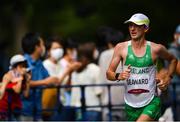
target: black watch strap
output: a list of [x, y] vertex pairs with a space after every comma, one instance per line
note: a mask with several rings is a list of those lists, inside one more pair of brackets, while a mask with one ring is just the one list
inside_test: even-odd
[[121, 73], [116, 73], [115, 78], [117, 81], [118, 79], [118, 78], [120, 74]]

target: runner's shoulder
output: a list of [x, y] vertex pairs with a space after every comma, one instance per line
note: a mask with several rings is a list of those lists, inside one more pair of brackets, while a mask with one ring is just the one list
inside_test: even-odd
[[152, 44], [151, 48], [156, 52], [158, 52], [166, 48], [165, 47], [165, 46], [161, 44], [157, 43], [151, 42], [151, 46]]
[[123, 41], [125, 42], [121, 42], [116, 45], [115, 48], [122, 49], [126, 48], [128, 44], [128, 41]]

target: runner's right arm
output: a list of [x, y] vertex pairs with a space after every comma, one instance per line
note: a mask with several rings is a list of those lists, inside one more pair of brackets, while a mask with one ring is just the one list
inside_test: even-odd
[[128, 68], [123, 71], [119, 74], [120, 73], [116, 73], [116, 70], [121, 60], [123, 60], [121, 53], [123, 53], [124, 44], [120, 43], [117, 45], [115, 46], [117, 47], [115, 47], [113, 56], [108, 69], [106, 73], [107, 79], [110, 80], [114, 81], [117, 80], [123, 80], [127, 79], [130, 75], [130, 66], [129, 64]]

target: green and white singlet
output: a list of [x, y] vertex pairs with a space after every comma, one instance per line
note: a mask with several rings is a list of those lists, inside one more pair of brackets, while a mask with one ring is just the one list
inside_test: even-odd
[[126, 90], [124, 98], [127, 105], [137, 108], [145, 106], [151, 102], [151, 101], [154, 97], [156, 93], [156, 83], [155, 81], [156, 67], [153, 63], [152, 57], [151, 54], [151, 43], [148, 41], [147, 40], [146, 46], [146, 50], [145, 54], [141, 57], [137, 57], [133, 52], [131, 44], [131, 41], [129, 41], [128, 44], [128, 51], [125, 62], [124, 66], [126, 69], [129, 64], [131, 65], [130, 77], [126, 80], [125, 85]]

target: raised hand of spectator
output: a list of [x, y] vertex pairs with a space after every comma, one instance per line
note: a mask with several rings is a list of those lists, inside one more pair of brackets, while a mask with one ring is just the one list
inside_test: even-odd
[[71, 70], [69, 71], [73, 71], [79, 69], [82, 65], [82, 63], [80, 62], [73, 62], [73, 63], [68, 66], [68, 68]]

